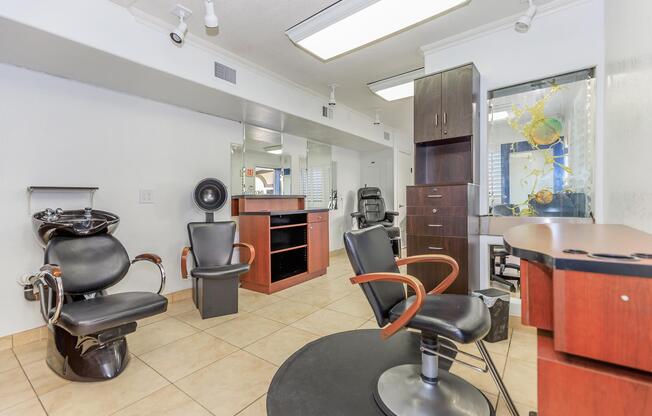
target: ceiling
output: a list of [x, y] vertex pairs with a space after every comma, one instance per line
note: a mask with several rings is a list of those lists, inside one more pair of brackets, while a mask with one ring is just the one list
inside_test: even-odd
[[[412, 99], [407, 99], [388, 103], [375, 95], [366, 87], [368, 83], [424, 66], [419, 47], [472, 29], [485, 24], [519, 13], [527, 8], [527, 0], [472, 0], [470, 4], [381, 41], [325, 63], [296, 47], [284, 34], [285, 30], [335, 2], [335, 0], [215, 0], [215, 7], [220, 23], [219, 31], [209, 33], [203, 24], [203, 0], [112, 0], [138, 12], [147, 14], [173, 25], [178, 21], [170, 12], [174, 5], [180, 4], [190, 8], [194, 13], [188, 22], [190, 32], [280, 76], [323, 95], [328, 95], [330, 84], [335, 83], [339, 85], [336, 96], [339, 102], [373, 117], [378, 108], [384, 123], [411, 133], [412, 117]], [[536, 0], [538, 6], [553, 0]]]

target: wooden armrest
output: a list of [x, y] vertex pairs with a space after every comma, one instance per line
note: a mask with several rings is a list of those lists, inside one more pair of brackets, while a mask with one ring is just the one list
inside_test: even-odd
[[49, 273], [50, 274], [55, 277], [61, 277], [62, 274], [59, 265], [47, 264], [40, 268], [40, 271]]
[[233, 247], [247, 248], [249, 252], [249, 257], [247, 262], [248, 266], [252, 264], [255, 258], [255, 248], [251, 244], [239, 242], [238, 243], [234, 243]]
[[359, 284], [377, 281], [388, 281], [406, 284], [412, 288], [416, 295], [416, 300], [399, 318], [381, 330], [381, 337], [385, 339], [389, 338], [409, 323], [416, 314], [421, 308], [426, 295], [425, 290], [421, 282], [412, 276], [395, 273], [370, 273], [357, 276], [350, 279], [353, 284]]
[[447, 255], [432, 254], [428, 255], [419, 255], [398, 259], [396, 263], [399, 266], [408, 265], [408, 264], [428, 262], [433, 263], [444, 263], [449, 265], [452, 269], [450, 274], [444, 279], [431, 291], [427, 294], [442, 294], [455, 280], [459, 273], [459, 266], [455, 259]]
[[191, 249], [190, 247], [184, 247], [182, 251], [181, 258], [181, 274], [182, 279], [188, 279], [187, 260], [188, 254], [190, 253]]
[[140, 261], [146, 260], [156, 264], [161, 264], [162, 260], [161, 259], [158, 255], [150, 253], [145, 253], [135, 257], [135, 260]]

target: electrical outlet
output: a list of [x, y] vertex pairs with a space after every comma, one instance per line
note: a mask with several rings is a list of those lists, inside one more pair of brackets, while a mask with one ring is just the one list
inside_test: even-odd
[[142, 204], [154, 204], [154, 190], [148, 189], [141, 189], [139, 192], [139, 203]]

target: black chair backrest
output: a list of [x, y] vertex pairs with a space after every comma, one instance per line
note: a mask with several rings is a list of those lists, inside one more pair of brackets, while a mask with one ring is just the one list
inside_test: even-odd
[[65, 293], [72, 294], [84, 294], [103, 290], [119, 282], [128, 272], [130, 265], [130, 259], [123, 245], [114, 237], [108, 234], [103, 234], [84, 237], [76, 237], [60, 236], [52, 238], [46, 246], [44, 260], [46, 264], [55, 264], [60, 267], [62, 275], [62, 281]]
[[[386, 229], [380, 225], [344, 233], [344, 243], [351, 264], [356, 275], [381, 272], [400, 273], [395, 261], [390, 239]], [[366, 297], [372, 307], [379, 326], [383, 326], [389, 323], [389, 310], [406, 297], [404, 286], [400, 283], [380, 281], [361, 284], [361, 286]]]
[[386, 220], [386, 207], [379, 188], [375, 187], [366, 187], [358, 190], [358, 211], [364, 214], [366, 224], [371, 225]]
[[232, 257], [236, 226], [234, 221], [225, 221], [223, 222], [214, 222], [188, 223], [188, 230], [190, 242], [195, 263], [199, 267], [207, 267], [227, 265], [231, 263]]

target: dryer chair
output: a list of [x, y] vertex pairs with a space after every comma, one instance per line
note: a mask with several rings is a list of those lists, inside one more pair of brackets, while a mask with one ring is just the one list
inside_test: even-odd
[[356, 220], [358, 229], [362, 229], [378, 225], [384, 226], [389, 236], [395, 256], [400, 257], [401, 253], [401, 243], [400, 228], [396, 226], [394, 220], [400, 213], [393, 211], [387, 211], [384, 199], [382, 196], [380, 188], [376, 187], [365, 187], [358, 190], [358, 211], [351, 214], [352, 218]]
[[[26, 282], [26, 288], [31, 288], [30, 298], [40, 301], [42, 315], [48, 324], [49, 332], [46, 361], [49, 367], [63, 378], [75, 381], [99, 381], [116, 377], [126, 368], [129, 358], [126, 335], [136, 330], [138, 320], [165, 312], [167, 308], [167, 299], [161, 295], [165, 284], [165, 272], [159, 256], [152, 254], [142, 254], [131, 260], [122, 244], [114, 237], [108, 234], [85, 236], [57, 236], [48, 241], [45, 251], [45, 264], [38, 273], [29, 277]], [[132, 264], [144, 260], [155, 265], [160, 271], [160, 285], [157, 293], [141, 292], [130, 292], [107, 294], [105, 290], [121, 281], [127, 274]]]

